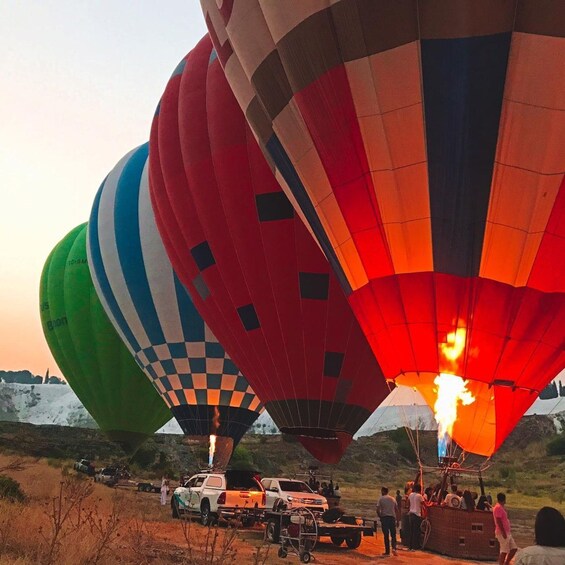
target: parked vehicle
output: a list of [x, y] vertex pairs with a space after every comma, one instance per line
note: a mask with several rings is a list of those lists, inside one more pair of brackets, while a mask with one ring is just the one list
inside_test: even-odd
[[161, 489], [161, 486], [159, 485], [154, 484], [150, 482], [138, 482], [137, 485], [137, 490], [141, 492], [152, 492], [159, 493]]
[[261, 482], [265, 489], [266, 497], [266, 508], [270, 510], [281, 510], [284, 508], [289, 510], [293, 508], [304, 507], [312, 511], [317, 511], [322, 512], [328, 509], [328, 503], [325, 497], [313, 492], [311, 488], [303, 481], [287, 479], [288, 478], [264, 478]]
[[117, 467], [105, 467], [96, 473], [95, 478], [95, 482], [98, 482], [106, 484], [113, 482], [117, 473]]
[[91, 476], [95, 476], [95, 471], [94, 464], [90, 461], [86, 459], [80, 459], [74, 463], [73, 467], [76, 471], [85, 473]]
[[201, 523], [208, 526], [219, 518], [226, 519], [235, 518], [240, 519], [245, 527], [250, 527], [261, 517], [265, 509], [266, 498], [264, 488], [253, 472], [247, 471], [228, 470], [224, 473], [218, 472], [203, 472], [193, 476], [182, 486], [175, 489], [171, 500], [172, 518], [179, 518], [181, 514], [190, 513], [199, 514]]

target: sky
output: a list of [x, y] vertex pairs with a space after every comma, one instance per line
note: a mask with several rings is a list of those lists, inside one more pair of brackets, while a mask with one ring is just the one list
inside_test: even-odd
[[42, 267], [50, 251], [72, 228], [88, 220], [95, 193], [106, 175], [126, 152], [147, 140], [154, 111], [170, 75], [180, 60], [207, 32], [198, 0], [33, 0], [1, 0], [0, 9], [0, 370], [28, 370], [43, 375], [49, 366], [51, 374], [60, 374], [45, 342], [40, 324], [38, 290]]

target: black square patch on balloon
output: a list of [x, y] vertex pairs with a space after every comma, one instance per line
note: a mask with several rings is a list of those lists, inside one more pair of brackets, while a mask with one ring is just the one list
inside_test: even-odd
[[191, 254], [197, 265], [200, 271], [202, 271], [211, 266], [215, 264], [215, 260], [211, 250], [207, 241], [203, 241], [203, 242], [199, 244], [191, 249]]
[[334, 352], [326, 352], [324, 360], [324, 376], [338, 378], [340, 375], [344, 357], [344, 353]]
[[260, 327], [259, 321], [253, 304], [249, 304], [236, 309], [243, 325], [246, 330], [249, 331], [256, 329]]
[[283, 191], [274, 192], [256, 195], [256, 205], [260, 222], [272, 221], [288, 219], [292, 219], [294, 216], [294, 210], [292, 205]]
[[329, 284], [329, 274], [308, 273], [300, 272], [299, 276], [300, 294], [303, 299], [328, 300]]

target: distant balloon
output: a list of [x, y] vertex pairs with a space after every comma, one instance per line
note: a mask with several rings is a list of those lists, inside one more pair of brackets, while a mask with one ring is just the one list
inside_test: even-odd
[[95, 291], [87, 262], [86, 249], [87, 224], [81, 224], [61, 240], [49, 255], [42, 273], [40, 287], [40, 311], [43, 330], [50, 349], [66, 380], [93, 418], [110, 439], [120, 444], [126, 452], [131, 454], [151, 435], [171, 419], [171, 413], [153, 387], [147, 380], [109, 321]]
[[285, 196], [254, 139], [226, 81], [207, 35], [176, 69], [163, 96], [153, 123], [150, 146], [150, 186], [157, 224], [177, 274], [190, 291], [201, 314], [240, 367], [265, 404], [270, 415], [282, 431], [296, 436], [321, 461], [337, 462], [359, 428], [387, 395], [389, 390], [367, 342], [325, 257]]
[[141, 367], [162, 396], [187, 436], [208, 436], [212, 434], [232, 440], [225, 446], [218, 444], [218, 448], [229, 453], [261, 413], [263, 406], [243, 376], [199, 315], [190, 297], [173, 270], [156, 227], [149, 196], [147, 159], [148, 147], [147, 142], [124, 156], [104, 181], [96, 197], [91, 214], [88, 235], [88, 255], [94, 282], [106, 312]]
[[210, 34], [230, 84], [267, 157], [283, 181], [283, 186], [324, 250], [387, 378], [416, 387], [433, 407], [437, 398], [436, 377], [442, 373], [470, 380], [466, 386], [477, 400], [460, 408], [452, 437], [466, 450], [490, 456], [497, 449], [540, 391], [565, 367], [565, 3], [556, 1], [383, 1], [351, 0], [294, 2], [291, 10], [286, 2], [254, 0], [201, 0]]

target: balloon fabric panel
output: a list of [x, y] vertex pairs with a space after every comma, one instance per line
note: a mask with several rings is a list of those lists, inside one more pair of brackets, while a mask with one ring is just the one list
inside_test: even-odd
[[246, 124], [245, 119], [227, 85], [207, 37], [188, 55], [181, 78], [173, 75], [162, 98], [152, 128], [150, 159], [150, 185], [157, 222], [170, 257], [182, 281], [189, 289], [200, 312], [258, 392], [276, 423], [284, 432], [293, 433], [321, 460], [336, 462], [358, 428], [389, 391], [336, 280], [320, 250], [291, 207]]
[[[315, 235], [335, 271], [387, 378], [424, 387], [417, 374], [445, 372], [490, 385], [494, 392], [465, 409], [497, 424], [473, 427], [478, 437], [469, 437], [461, 425], [453, 435], [463, 448], [487, 453], [497, 448], [540, 390], [565, 366], [564, 234], [565, 92], [565, 5], [556, 1], [511, 0], [503, 2], [436, 2], [343, 0], [333, 3], [306, 3], [290, 15], [277, 3], [234, 0], [229, 10], [221, 12], [213, 0], [201, 0], [208, 28], [228, 80], [260, 144]], [[454, 363], [442, 356], [442, 349], [458, 330], [464, 337], [464, 351]]]

